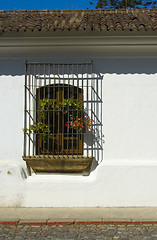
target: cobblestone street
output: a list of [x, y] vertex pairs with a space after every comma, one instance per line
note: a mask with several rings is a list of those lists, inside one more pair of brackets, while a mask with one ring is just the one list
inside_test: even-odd
[[157, 224], [81, 224], [67, 225], [69, 224], [63, 225], [11, 225], [0, 225], [0, 240], [31, 240], [35, 239], [42, 240], [75, 240], [79, 239], [84, 240], [88, 239], [92, 240], [101, 239], [108, 239], [106, 240], [115, 239], [119, 239], [124, 240], [133, 239], [137, 240], [144, 239], [157, 240]]

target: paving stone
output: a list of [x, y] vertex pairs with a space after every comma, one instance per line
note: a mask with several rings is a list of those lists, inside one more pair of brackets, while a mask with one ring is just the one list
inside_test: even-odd
[[9, 225], [0, 225], [0, 240], [46, 240], [87, 240], [85, 239], [94, 240], [105, 240], [103, 239], [112, 240], [116, 239], [123, 240], [129, 240], [131, 239], [136, 240], [140, 240], [144, 239], [149, 240], [157, 240], [157, 224], [99, 224], [76, 224], [66, 225], [68, 224], [50, 225]]
[[16, 240], [23, 240], [23, 236], [17, 236], [13, 239]]

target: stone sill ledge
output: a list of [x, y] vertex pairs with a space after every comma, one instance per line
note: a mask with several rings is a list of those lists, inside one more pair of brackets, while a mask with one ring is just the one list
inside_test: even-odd
[[92, 157], [80, 156], [65, 156], [59, 155], [55, 156], [47, 155], [48, 156], [41, 155], [37, 156], [23, 156], [23, 160], [26, 161], [27, 165], [31, 172], [32, 173], [36, 173], [40, 172], [45, 173], [67, 173], [82, 174], [83, 176], [87, 176], [90, 174], [91, 168], [93, 161], [94, 158]]

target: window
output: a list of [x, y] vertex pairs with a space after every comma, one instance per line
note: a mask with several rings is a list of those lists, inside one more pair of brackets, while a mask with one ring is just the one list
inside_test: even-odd
[[[83, 90], [75, 86], [64, 84], [52, 84], [47, 86], [41, 87], [37, 89], [36, 94], [37, 101], [36, 102], [37, 106], [36, 107], [37, 111], [36, 115], [36, 124], [32, 125], [33, 130], [36, 135], [36, 154], [39, 155], [47, 154], [50, 155], [83, 155], [83, 133], [84, 129], [82, 124], [87, 124], [81, 122], [85, 121], [85, 115], [83, 107]], [[40, 123], [41, 129], [44, 125], [44, 128], [37, 131], [37, 129]]]
[[101, 126], [101, 122], [99, 118], [100, 113], [97, 112], [100, 108], [101, 99], [98, 92], [98, 77], [93, 76], [92, 67], [92, 62], [88, 63], [59, 64], [55, 63], [30, 63], [26, 62], [25, 89], [25, 111], [24, 134], [24, 154], [23, 159], [25, 160], [37, 158], [39, 160], [48, 158], [61, 160], [69, 158], [72, 159], [93, 159], [94, 155], [100, 145], [98, 142], [98, 138], [95, 137]]

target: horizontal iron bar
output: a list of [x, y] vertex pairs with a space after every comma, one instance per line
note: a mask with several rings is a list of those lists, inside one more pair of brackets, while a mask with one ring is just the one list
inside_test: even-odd
[[86, 62], [76, 63], [54, 63], [50, 62], [52, 63], [44, 62], [46, 63], [42, 62], [44, 63], [38, 62], [27, 62], [26, 60], [25, 64], [30, 65], [37, 65], [35, 64], [40, 65], [88, 65], [93, 64], [93, 63], [92, 59], [90, 62]]

